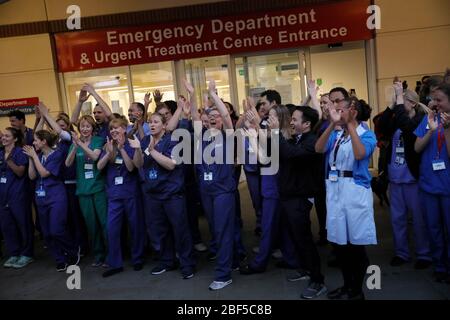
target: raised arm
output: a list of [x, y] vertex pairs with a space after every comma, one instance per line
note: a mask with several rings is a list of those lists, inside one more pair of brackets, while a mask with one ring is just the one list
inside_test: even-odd
[[89, 84], [85, 84], [83, 88], [91, 95], [92, 95], [102, 109], [106, 116], [109, 120], [112, 120], [114, 117], [110, 108], [108, 105], [100, 96], [95, 90], [93, 86]]
[[425, 148], [429, 142], [434, 132], [437, 130], [438, 126], [436, 121], [435, 120], [435, 113], [431, 110], [428, 114], [428, 125], [429, 129], [423, 137], [417, 137], [414, 147], [416, 153], [421, 153]]
[[177, 108], [170, 120], [168, 122], [166, 128], [167, 131], [171, 132], [175, 130], [178, 126], [179, 120], [181, 116], [183, 110], [183, 106], [186, 102], [185, 98], [181, 96], [178, 99], [177, 104]]
[[214, 80], [211, 80], [208, 87], [209, 93], [215, 104], [223, 120], [223, 123], [224, 129], [233, 129], [233, 126], [231, 118], [229, 113], [225, 105], [221, 99], [220, 99], [216, 93], [216, 85]]
[[336, 124], [340, 121], [341, 117], [340, 113], [335, 110], [337, 109], [333, 108], [332, 107], [329, 111], [329, 113], [330, 123], [326, 130], [324, 131], [317, 141], [315, 147], [315, 151], [318, 153], [325, 153], [326, 151], [329, 139], [332, 133], [335, 129]]
[[23, 149], [24, 153], [30, 158], [29, 172], [29, 176], [31, 180], [33, 180], [37, 178], [37, 174], [35, 173], [39, 173], [40, 177], [45, 178], [51, 175], [51, 173], [44, 167], [40, 161], [38, 156], [35, 150], [32, 146], [24, 146]]
[[320, 107], [320, 103], [317, 97], [317, 88], [314, 80], [309, 80], [308, 83], [308, 93], [311, 100], [311, 107], [318, 112], [319, 116], [319, 119], [322, 119], [322, 111]]
[[80, 116], [81, 110], [83, 103], [87, 101], [89, 99], [90, 95], [85, 89], [84, 91], [84, 86], [83, 86], [80, 92], [77, 103], [75, 107], [70, 120], [72, 124], [76, 124], [77, 123]]
[[136, 168], [138, 168], [142, 167], [144, 162], [141, 146], [140, 142], [136, 135], [134, 135], [134, 139], [128, 139], [128, 141], [130, 145], [134, 150], [133, 163]]
[[191, 113], [192, 121], [201, 121], [201, 119], [200, 115], [198, 111], [197, 105], [194, 93], [194, 89], [192, 85], [185, 79], [183, 81], [185, 88], [187, 91], [189, 95], [190, 106], [191, 108]]

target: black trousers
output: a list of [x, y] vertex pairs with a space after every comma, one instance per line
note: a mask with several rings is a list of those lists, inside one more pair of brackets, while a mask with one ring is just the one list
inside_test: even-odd
[[335, 245], [337, 257], [343, 275], [344, 281], [344, 287], [349, 290], [353, 294], [359, 294], [362, 292], [363, 284], [366, 273], [367, 268], [369, 265], [369, 260], [366, 253], [365, 246], [349, 244], [345, 245]]
[[320, 269], [320, 257], [314, 242], [311, 230], [310, 212], [313, 205], [307, 198], [299, 197], [298, 198], [282, 199], [281, 204], [282, 213], [287, 223], [287, 228], [299, 258], [301, 267], [310, 272], [311, 282], [324, 283], [324, 278]]
[[327, 239], [326, 222], [327, 209], [326, 208], [326, 189], [324, 185], [322, 189], [322, 186], [319, 191], [315, 198], [315, 207], [319, 225], [319, 235], [320, 239]]

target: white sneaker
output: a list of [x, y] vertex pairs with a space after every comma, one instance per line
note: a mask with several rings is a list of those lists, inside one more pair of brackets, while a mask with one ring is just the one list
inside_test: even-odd
[[214, 281], [210, 284], [209, 289], [210, 290], [215, 291], [213, 290], [218, 290], [222, 289], [232, 283], [232, 279], [229, 280], [224, 282], [222, 281]]
[[207, 251], [208, 248], [207, 247], [204, 243], [200, 242], [202, 243], [198, 243], [194, 245], [194, 249], [199, 252], [203, 252]]
[[281, 249], [279, 249], [275, 250], [272, 254], [272, 257], [276, 259], [281, 259], [283, 256], [280, 250]]
[[16, 263], [19, 258], [19, 256], [12, 256], [2, 265], [6, 268], [12, 268], [15, 263]]

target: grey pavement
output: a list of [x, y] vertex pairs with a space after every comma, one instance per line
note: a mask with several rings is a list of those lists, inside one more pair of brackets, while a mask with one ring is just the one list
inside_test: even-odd
[[[265, 273], [247, 276], [240, 275], [238, 271], [233, 272], [233, 284], [223, 289], [213, 292], [207, 289], [213, 278], [214, 262], [207, 262], [206, 253], [198, 254], [197, 272], [192, 279], [182, 280], [179, 271], [173, 271], [158, 275], [151, 275], [150, 271], [157, 263], [148, 256], [143, 271], [133, 271], [129, 258], [125, 262], [125, 271], [121, 273], [105, 279], [101, 275], [104, 269], [91, 267], [93, 256], [84, 257], [81, 263], [81, 290], [68, 290], [66, 284], [69, 274], [57, 272], [53, 261], [43, 248], [41, 241], [36, 241], [36, 260], [27, 267], [19, 270], [0, 268], [0, 299], [30, 299], [37, 300], [46, 299], [83, 300], [106, 299], [149, 299], [190, 300], [299, 300], [301, 291], [306, 287], [307, 281], [287, 282], [285, 277], [293, 271], [274, 267], [276, 260], [272, 260]], [[366, 299], [381, 299], [448, 300], [450, 296], [450, 285], [433, 282], [431, 269], [418, 271], [413, 268], [414, 262], [398, 267], [392, 267], [388, 264], [393, 255], [392, 235], [387, 206], [381, 207], [375, 196], [375, 208], [377, 231], [379, 245], [368, 247], [368, 253], [371, 264], [379, 265], [381, 272], [381, 289], [365, 290]], [[242, 231], [244, 242], [251, 260], [253, 246], [258, 246], [258, 239], [253, 233], [255, 218], [247, 188], [244, 181], [240, 186], [244, 227]], [[343, 284], [339, 269], [328, 267], [326, 263], [331, 250], [331, 246], [319, 247], [322, 260], [322, 269], [328, 289], [331, 290]], [[208, 235], [206, 222], [202, 216], [200, 222], [202, 234], [205, 239]], [[313, 232], [317, 235], [317, 223], [315, 212], [312, 212]]]

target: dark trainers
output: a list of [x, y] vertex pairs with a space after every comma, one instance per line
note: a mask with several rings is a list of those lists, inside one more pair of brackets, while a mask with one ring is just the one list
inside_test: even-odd
[[301, 298], [306, 299], [313, 299], [319, 297], [319, 296], [327, 293], [327, 289], [326, 287], [323, 283], [319, 283], [311, 282], [307, 288], [305, 289], [301, 295]]
[[334, 300], [347, 299], [348, 297], [348, 289], [345, 287], [341, 287], [332, 291], [327, 294], [328, 299]]
[[259, 273], [263, 273], [265, 271], [263, 270], [253, 268], [249, 265], [247, 265], [242, 267], [239, 270], [240, 274], [245, 275], [250, 275]]
[[310, 278], [309, 272], [302, 270], [298, 270], [294, 273], [292, 274], [287, 276], [287, 281], [292, 282], [303, 280], [309, 280]]
[[415, 264], [414, 267], [416, 270], [421, 270], [426, 269], [430, 267], [432, 263], [430, 260], [418, 259]]
[[194, 277], [194, 273], [193, 272], [191, 273], [182, 274], [182, 279], [185, 280], [190, 279]]
[[137, 263], [133, 265], [133, 270], [135, 271], [139, 271], [143, 269], [143, 264], [141, 263]]
[[437, 282], [442, 283], [446, 282], [448, 276], [447, 275], [445, 272], [434, 272], [433, 275], [434, 280]]
[[216, 257], [216, 253], [209, 252], [207, 256], [207, 260], [209, 261], [213, 261], [216, 260], [217, 256]]
[[168, 267], [162, 265], [158, 265], [151, 270], [151, 274], [154, 275], [158, 275], [163, 273], [167, 271], [172, 271], [176, 269], [176, 266]]
[[393, 257], [390, 263], [391, 266], [400, 266], [404, 264], [408, 263], [408, 261], [398, 256]]
[[119, 267], [121, 268], [108, 269], [110, 270], [105, 271], [102, 275], [104, 278], [109, 277], [116, 274], [124, 271], [123, 267]]
[[56, 269], [58, 272], [62, 272], [66, 270], [68, 266], [67, 263], [59, 263], [58, 265], [57, 263]]

